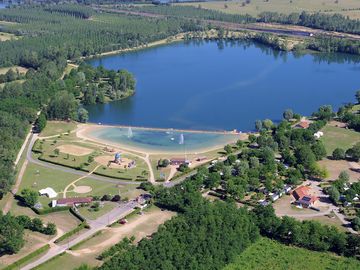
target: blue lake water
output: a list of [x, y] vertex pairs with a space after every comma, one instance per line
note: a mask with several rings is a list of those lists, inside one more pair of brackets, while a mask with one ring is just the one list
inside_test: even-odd
[[236, 129], [244, 131], [253, 130], [255, 120], [268, 118], [278, 122], [284, 110], [290, 108], [303, 115], [309, 115], [321, 105], [330, 103], [335, 109], [344, 103], [354, 101], [354, 92], [360, 88], [360, 70], [359, 57], [339, 54], [316, 54], [296, 55], [292, 53], [280, 52], [258, 44], [245, 42], [221, 43], [214, 41], [208, 42], [183, 42], [122, 54], [88, 60], [94, 66], [102, 65], [110, 69], [127, 69], [135, 75], [137, 82], [137, 91], [134, 96], [125, 100], [113, 102], [107, 104], [87, 106], [91, 122], [137, 126], [190, 129], [223, 130], [231, 130]]
[[150, 152], [193, 153], [199, 151], [212, 148], [216, 146], [221, 146], [238, 139], [238, 135], [206, 133], [182, 132], [172, 130], [164, 131], [139, 129], [133, 128], [130, 133], [128, 128], [108, 127], [102, 127], [104, 128], [94, 130], [88, 134], [94, 138], [98, 138], [109, 142], [118, 143], [130, 149], [143, 150]]

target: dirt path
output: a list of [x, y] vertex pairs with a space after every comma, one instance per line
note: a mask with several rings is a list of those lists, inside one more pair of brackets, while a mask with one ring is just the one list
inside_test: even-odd
[[171, 168], [168, 176], [166, 180], [166, 182], [168, 182], [173, 178], [177, 171], [177, 170], [176, 166], [171, 166]]
[[[19, 188], [22, 179], [28, 164], [28, 160], [26, 159], [23, 164], [21, 168], [18, 176], [16, 180], [15, 184], [12, 189], [11, 193], [14, 195], [16, 194]], [[5, 214], [9, 212], [11, 208], [12, 204], [14, 200], [14, 196], [9, 196], [9, 197], [3, 209], [3, 213]]]
[[66, 198], [66, 193], [67, 193], [69, 188], [70, 188], [72, 185], [75, 189], [76, 187], [75, 183], [87, 177], [97, 170], [101, 165], [97, 165], [93, 170], [86, 175], [82, 176], [79, 178], [75, 180], [65, 187], [64, 191], [63, 192], [63, 198]]

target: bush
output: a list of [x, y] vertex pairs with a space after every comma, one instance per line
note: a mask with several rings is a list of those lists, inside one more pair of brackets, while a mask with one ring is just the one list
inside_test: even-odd
[[119, 195], [115, 195], [112, 199], [113, 202], [117, 202], [121, 201], [121, 196]]
[[112, 195], [106, 194], [102, 196], [101, 201], [111, 201], [112, 197], [110, 196]]
[[333, 152], [332, 154], [332, 158], [335, 160], [340, 160], [345, 159], [345, 152], [344, 150], [340, 148], [336, 148]]

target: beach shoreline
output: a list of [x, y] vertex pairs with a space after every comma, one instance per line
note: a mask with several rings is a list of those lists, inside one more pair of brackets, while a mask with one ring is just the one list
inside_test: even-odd
[[[99, 138], [91, 135], [92, 132], [105, 128], [127, 128], [130, 126], [112, 125], [107, 125], [85, 124], [79, 124], [76, 133], [77, 137], [82, 139], [91, 141], [113, 147], [144, 154], [158, 155], [159, 154], [180, 154], [183, 152], [180, 150], [176, 150], [172, 151], [166, 150], [158, 150], [147, 148], [138, 147], [131, 145], [127, 145], [123, 143], [119, 142], [115, 142], [108, 140]], [[224, 144], [220, 144], [209, 147], [200, 148], [193, 150], [187, 149], [187, 154], [201, 154], [213, 151], [218, 149], [222, 149], [225, 144], [229, 144], [234, 143], [239, 139], [243, 140], [247, 139], [248, 135], [247, 133], [221, 132], [203, 131], [182, 130], [172, 129], [170, 130], [178, 132], [201, 133], [208, 133], [228, 135], [232, 135]], [[171, 129], [152, 128], [138, 127], [130, 127], [133, 129], [149, 130], [160, 131], [166, 131]], [[238, 138], [234, 138], [235, 135]]]

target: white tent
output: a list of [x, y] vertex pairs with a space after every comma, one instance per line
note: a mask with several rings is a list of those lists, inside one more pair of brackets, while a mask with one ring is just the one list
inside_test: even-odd
[[49, 197], [49, 198], [53, 198], [57, 197], [57, 194], [52, 188], [48, 187], [47, 188], [39, 190], [40, 195], [45, 195]]

